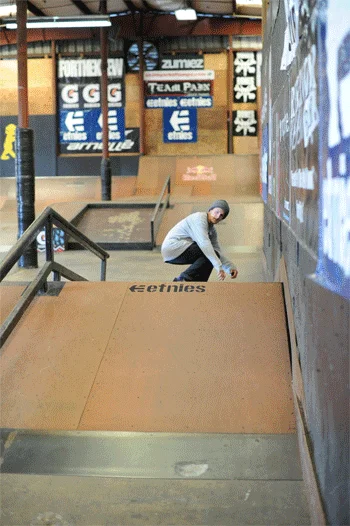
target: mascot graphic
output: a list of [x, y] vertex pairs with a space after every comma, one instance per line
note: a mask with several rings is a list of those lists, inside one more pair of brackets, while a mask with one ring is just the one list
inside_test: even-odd
[[16, 156], [14, 150], [15, 135], [16, 129], [16, 125], [14, 124], [8, 124], [5, 129], [5, 138], [3, 146], [3, 151], [0, 158], [2, 160], [8, 160], [11, 158], [9, 157], [15, 158]]

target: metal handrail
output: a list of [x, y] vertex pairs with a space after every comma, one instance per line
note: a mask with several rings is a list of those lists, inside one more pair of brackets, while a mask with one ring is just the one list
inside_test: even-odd
[[85, 278], [61, 265], [54, 261], [54, 253], [52, 239], [52, 226], [55, 225], [59, 227], [67, 234], [74, 238], [78, 243], [101, 259], [101, 281], [105, 281], [106, 277], [106, 261], [109, 257], [108, 253], [88, 238], [75, 227], [54, 210], [48, 206], [28, 228], [21, 237], [11, 249], [3, 261], [0, 266], [0, 283], [4, 279], [22, 255], [29, 245], [35, 241], [38, 233], [45, 227], [46, 236], [46, 262], [35, 278], [26, 289], [17, 303], [2, 325], [0, 331], [0, 348], [4, 344], [9, 335], [38, 291], [42, 289], [47, 290], [47, 278], [52, 271], [54, 281], [59, 281], [62, 276], [72, 281], [87, 281]]
[[156, 204], [155, 209], [153, 215], [151, 219], [151, 239], [152, 247], [156, 246], [156, 236], [157, 232], [155, 232], [154, 226], [157, 215], [158, 215], [163, 196], [164, 196], [166, 190], [168, 191], [166, 203], [166, 205], [163, 210], [163, 214], [165, 209], [165, 208], [169, 208], [170, 204], [171, 179], [171, 178], [172, 177], [168, 176], [164, 184], [158, 200]]

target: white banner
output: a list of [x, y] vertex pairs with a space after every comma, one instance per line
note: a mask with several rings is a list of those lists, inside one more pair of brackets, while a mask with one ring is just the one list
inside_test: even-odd
[[215, 76], [214, 70], [179, 70], [175, 71], [159, 70], [152, 71], [148, 71], [144, 72], [144, 80], [148, 82], [153, 81], [166, 81], [189, 80], [214, 80]]

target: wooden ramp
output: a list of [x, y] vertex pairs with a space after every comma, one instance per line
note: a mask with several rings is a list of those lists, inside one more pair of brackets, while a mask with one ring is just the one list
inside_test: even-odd
[[[66, 524], [138, 526], [171, 524], [192, 526], [290, 525], [310, 524], [298, 456], [292, 397], [288, 345], [282, 285], [278, 283], [106, 283], [77, 282], [58, 285], [57, 295], [37, 297], [3, 348], [1, 418], [3, 447], [2, 468], [2, 520], [8, 526], [35, 524]], [[4, 314], [24, 287], [0, 286], [0, 300], [4, 299]]]
[[[295, 433], [287, 334], [282, 288], [280, 283], [180, 283], [167, 283], [71, 282], [63, 284], [58, 296], [38, 296], [3, 347], [1, 369], [1, 427], [27, 429], [215, 433]], [[17, 296], [18, 286], [0, 288], [1, 298]]]
[[259, 162], [258, 155], [248, 155], [227, 154], [221, 155], [177, 156], [144, 156], [140, 157], [139, 167], [135, 195], [158, 195], [161, 190], [167, 176], [171, 175], [172, 195], [177, 196], [242, 196], [259, 195]]

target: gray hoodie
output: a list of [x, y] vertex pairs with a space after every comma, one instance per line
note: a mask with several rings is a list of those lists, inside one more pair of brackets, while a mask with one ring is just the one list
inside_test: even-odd
[[[164, 261], [170, 261], [176, 258], [180, 255], [195, 241], [205, 255], [211, 262], [217, 271], [224, 270], [228, 273], [237, 267], [222, 254], [222, 250], [218, 242], [216, 229], [214, 225], [208, 223], [207, 212], [196, 212], [188, 216], [175, 225], [168, 233], [163, 242], [161, 249], [162, 256]], [[216, 250], [220, 255], [220, 259], [215, 255]]]

